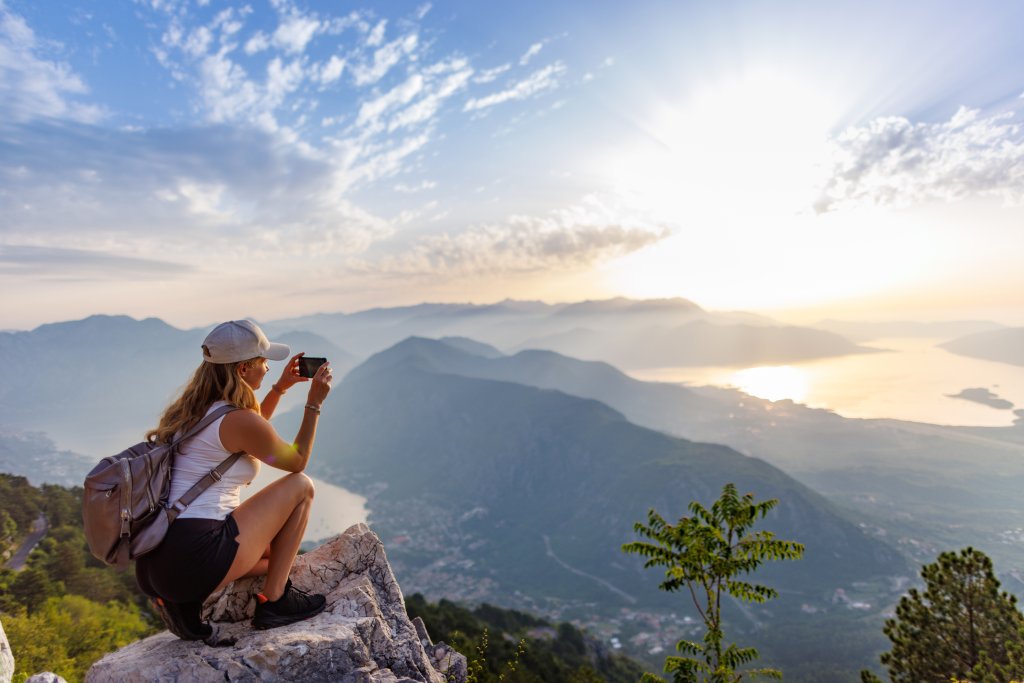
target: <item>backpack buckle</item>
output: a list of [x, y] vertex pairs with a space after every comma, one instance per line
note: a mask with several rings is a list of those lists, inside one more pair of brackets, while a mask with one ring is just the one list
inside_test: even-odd
[[221, 474], [217, 469], [214, 469], [210, 471], [210, 475], [212, 476], [214, 480], [218, 482], [222, 479], [222, 475]]

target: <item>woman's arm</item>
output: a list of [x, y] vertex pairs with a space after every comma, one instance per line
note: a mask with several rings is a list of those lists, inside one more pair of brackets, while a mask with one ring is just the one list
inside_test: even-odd
[[308, 378], [302, 377], [299, 373], [299, 360], [305, 353], [301, 352], [291, 358], [283, 369], [279, 380], [271, 388], [261, 403], [260, 413], [267, 421], [271, 418], [281, 397], [295, 384], [308, 381]]
[[229, 413], [223, 420], [220, 430], [221, 442], [229, 452], [243, 451], [273, 467], [291, 472], [301, 472], [307, 466], [314, 442], [320, 407], [331, 389], [331, 373], [328, 362], [317, 370], [312, 380], [302, 421], [294, 442], [290, 444], [283, 440], [272, 426], [263, 416], [252, 411], [240, 410]]

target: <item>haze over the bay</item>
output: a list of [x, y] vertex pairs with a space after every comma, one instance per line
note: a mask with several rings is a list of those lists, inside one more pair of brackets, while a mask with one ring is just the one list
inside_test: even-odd
[[158, 317], [184, 328], [247, 315], [261, 320], [434, 301], [487, 303], [508, 298], [562, 302], [615, 297], [691, 299], [707, 309], [763, 312], [783, 320], [985, 320], [1024, 326], [1024, 89], [1023, 4], [1008, 2], [669, 2], [345, 4], [310, 0], [140, 0], [103, 3], [0, 1], [0, 329], [24, 329], [101, 312]]

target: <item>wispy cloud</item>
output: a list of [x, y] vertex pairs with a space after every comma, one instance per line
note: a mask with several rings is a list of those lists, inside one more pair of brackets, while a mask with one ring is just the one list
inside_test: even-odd
[[356, 123], [360, 125], [376, 122], [384, 112], [394, 108], [408, 103], [422, 91], [424, 86], [424, 77], [419, 74], [415, 74], [404, 82], [381, 96], [363, 103], [360, 107]]
[[831, 142], [832, 164], [815, 209], [820, 213], [854, 204], [893, 205], [900, 206], [933, 200], [948, 201], [974, 196], [997, 196], [1011, 204], [1024, 203], [1024, 131], [1011, 112], [983, 116], [979, 110], [962, 107], [949, 121], [937, 123], [914, 123], [903, 117], [876, 118], [867, 125], [846, 130]]
[[559, 61], [536, 71], [526, 78], [506, 89], [480, 98], [471, 98], [464, 106], [464, 111], [472, 111], [486, 108], [512, 100], [522, 100], [542, 91], [558, 88], [560, 78], [566, 70], [565, 65]]
[[539, 53], [544, 46], [544, 42], [538, 42], [531, 45], [525, 53], [520, 57], [519, 64], [523, 66], [527, 65], [531, 59]]
[[[175, 88], [190, 95], [185, 124], [160, 128], [98, 126], [99, 109], [82, 103], [89, 90], [81, 76], [51, 55], [62, 53], [59, 45], [43, 45], [24, 21], [0, 2], [0, 235], [2, 272], [68, 263], [84, 273], [91, 268], [127, 272], [134, 266], [173, 275], [176, 260], [203, 269], [220, 255], [299, 259], [308, 254], [333, 255], [335, 267], [354, 257], [364, 258], [374, 244], [394, 244], [395, 231], [415, 225], [423, 229], [454, 211], [442, 197], [412, 197], [439, 186], [435, 180], [396, 182], [395, 178], [418, 178], [431, 142], [444, 137], [443, 116], [467, 119], [465, 114], [558, 87], [566, 66], [558, 61], [510, 83], [500, 91], [473, 98], [474, 90], [517, 67], [505, 64], [478, 75], [469, 58], [458, 52], [438, 53], [437, 41], [421, 41], [426, 4], [412, 17], [385, 20], [367, 9], [336, 16], [312, 13], [287, 0], [275, 0], [273, 12], [257, 25], [249, 8], [197, 8], [195, 3], [156, 0], [136, 7], [156, 33], [150, 47]], [[456, 234], [425, 238], [402, 263], [447, 263], [450, 268], [472, 268], [476, 248], [499, 250], [501, 268], [539, 267], [545, 263], [582, 263], [649, 242], [653, 233], [613, 219], [515, 218]], [[394, 192], [389, 221], [357, 204], [354, 193], [385, 180]], [[523, 58], [536, 59], [539, 48], [531, 48]], [[458, 94], [469, 98], [470, 105], [452, 101]]]
[[372, 84], [378, 81], [405, 56], [413, 52], [418, 44], [418, 37], [416, 33], [410, 33], [396, 39], [374, 51], [371, 59], [366, 62], [353, 65], [352, 71], [355, 84], [360, 86]]
[[9, 149], [0, 166], [0, 243], [87, 249], [100, 245], [130, 249], [145, 255], [189, 253], [198, 242], [204, 248], [190, 257], [200, 260], [234, 250], [295, 255], [328, 248], [334, 253], [357, 253], [393, 232], [387, 223], [337, 195], [338, 169], [329, 162], [282, 143], [277, 136], [263, 131], [215, 126], [187, 130], [113, 131], [84, 126], [41, 125], [21, 131], [21, 146]]
[[392, 188], [396, 191], [404, 193], [414, 193], [435, 188], [438, 184], [434, 181], [424, 180], [417, 184], [411, 185], [404, 183], [398, 183]]
[[79, 278], [118, 280], [128, 276], [135, 278], [158, 279], [187, 274], [196, 270], [192, 265], [156, 259], [132, 257], [92, 250], [7, 244], [0, 246], [0, 274], [11, 275], [57, 275], [60, 279]]
[[[0, 122], [24, 122], [43, 117], [63, 118], [78, 121], [94, 122], [102, 118], [102, 108], [75, 99], [89, 92], [82, 78], [65, 62], [52, 60], [42, 56], [43, 46], [23, 18], [12, 13], [0, 1]], [[50, 44], [46, 52], [52, 52], [60, 45]]]
[[424, 274], [457, 276], [581, 267], [636, 251], [670, 235], [668, 228], [638, 222], [634, 224], [596, 222], [601, 216], [588, 201], [581, 205], [542, 216], [514, 215], [501, 224], [488, 224], [471, 228], [455, 234], [447, 233], [423, 237], [402, 253], [385, 258], [374, 264], [364, 264], [365, 268], [391, 274], [413, 275]]
[[304, 14], [293, 7], [289, 7], [285, 12], [283, 17], [273, 35], [272, 43], [287, 53], [295, 55], [303, 53], [314, 36], [322, 27], [320, 20], [314, 16]]
[[481, 71], [474, 76], [473, 82], [479, 84], [483, 84], [491, 82], [497, 79], [502, 74], [506, 72], [511, 68], [511, 64], [504, 64], [497, 67]]

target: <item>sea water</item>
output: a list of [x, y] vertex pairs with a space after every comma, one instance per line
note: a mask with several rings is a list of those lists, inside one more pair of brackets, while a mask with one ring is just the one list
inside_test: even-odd
[[[862, 344], [887, 351], [768, 366], [734, 367], [666, 367], [627, 371], [639, 380], [733, 387], [768, 400], [790, 399], [816, 408], [827, 408], [845, 417], [860, 418], [891, 418], [946, 425], [1008, 426], [1017, 418], [1013, 410], [1024, 409], [1024, 367], [956, 355], [936, 346], [944, 340], [915, 338], [886, 338]], [[952, 396], [968, 388], [983, 388], [1014, 405], [1009, 409], [1000, 409]]]

